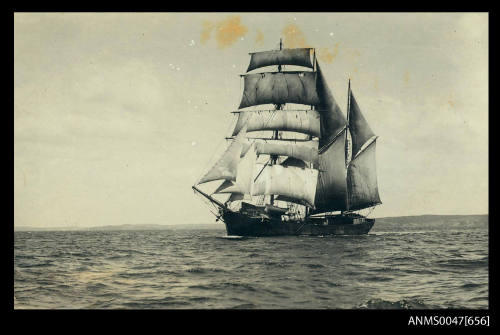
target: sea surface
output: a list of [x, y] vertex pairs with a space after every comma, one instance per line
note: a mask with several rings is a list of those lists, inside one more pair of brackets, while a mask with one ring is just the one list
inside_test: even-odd
[[434, 309], [439, 308], [488, 309], [488, 228], [452, 229], [447, 228], [415, 230], [374, 228], [368, 235], [358, 236], [235, 238], [226, 237], [221, 223], [221, 229], [134, 231], [61, 231], [15, 232], [14, 251], [14, 309], [31, 309]]

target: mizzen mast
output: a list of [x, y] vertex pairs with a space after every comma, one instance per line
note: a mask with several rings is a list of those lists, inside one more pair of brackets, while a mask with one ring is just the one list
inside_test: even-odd
[[[348, 81], [347, 103], [347, 108], [346, 112], [347, 116], [346, 121], [347, 119], [345, 134], [345, 162], [346, 170], [348, 167], [348, 144], [349, 124], [350, 104], [350, 95], [351, 97], [350, 90], [350, 77]], [[348, 210], [349, 206], [349, 187], [346, 187], [346, 211]], [[344, 213], [344, 211], [341, 212]]]

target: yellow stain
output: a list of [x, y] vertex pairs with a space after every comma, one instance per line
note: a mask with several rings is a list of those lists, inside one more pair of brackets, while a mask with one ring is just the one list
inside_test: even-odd
[[334, 59], [335, 59], [337, 55], [339, 50], [339, 46], [340, 42], [339, 42], [334, 45], [334, 46], [331, 52], [329, 48], [319, 48], [318, 51], [318, 58], [326, 63], [332, 63]]
[[286, 48], [305, 48], [310, 47], [306, 41], [304, 34], [302, 32], [296, 24], [291, 23], [291, 24], [286, 25], [283, 31], [284, 40], [283, 41]]
[[410, 74], [407, 70], [404, 74], [403, 79], [403, 80], [406, 85], [409, 83], [410, 79]]
[[259, 29], [257, 29], [257, 35], [255, 39], [255, 44], [260, 46], [263, 45], [264, 40], [264, 36], [263, 32]]
[[[296, 24], [290, 23], [284, 27], [283, 31], [282, 31], [284, 39], [283, 41], [286, 48], [311, 48], [310, 44], [306, 40], [306, 38], [304, 34]], [[331, 63], [338, 56], [340, 42], [337, 42], [331, 49], [328, 47], [317, 48], [317, 58], [326, 63]]]
[[211, 33], [214, 27], [213, 23], [209, 21], [204, 21], [203, 24], [203, 29], [201, 33], [201, 37], [200, 39], [202, 44], [206, 43], [207, 40], [210, 39]]
[[246, 34], [248, 30], [245, 26], [241, 24], [241, 17], [237, 15], [232, 15], [221, 21], [217, 22], [213, 22], [207, 21], [203, 22], [203, 28], [201, 34], [201, 43], [206, 43], [210, 38], [213, 30], [215, 29], [215, 37], [217, 44], [218, 48], [222, 49], [227, 47], [233, 44], [240, 38]]

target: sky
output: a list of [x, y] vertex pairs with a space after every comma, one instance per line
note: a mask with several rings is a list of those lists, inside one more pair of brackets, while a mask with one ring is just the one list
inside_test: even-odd
[[239, 75], [246, 72], [251, 52], [277, 49], [281, 37], [286, 48], [315, 47], [320, 64], [334, 97], [345, 113], [348, 77], [359, 107], [377, 136], [377, 168], [380, 197], [383, 203], [371, 213], [375, 217], [432, 214], [488, 214], [488, 13], [14, 13], [14, 226], [53, 227], [83, 227], [126, 224], [190, 224], [215, 222], [206, 204], [190, 189], [224, 145], [233, 120], [231, 112], [238, 109], [243, 84]]

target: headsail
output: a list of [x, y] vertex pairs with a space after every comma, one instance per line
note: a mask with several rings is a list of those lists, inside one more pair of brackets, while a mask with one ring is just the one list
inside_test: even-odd
[[240, 132], [245, 124], [248, 132], [254, 131], [271, 130], [275, 130], [292, 131], [312, 135], [318, 137], [320, 136], [320, 117], [317, 111], [313, 110], [280, 111], [275, 110], [264, 111], [242, 111], [238, 113], [238, 119], [235, 127], [233, 131], [233, 136]]
[[222, 193], [226, 193], [243, 194], [242, 190], [239, 189], [233, 181], [229, 180], [225, 180], [213, 193], [213, 194], [217, 193], [221, 194]]
[[253, 175], [255, 164], [256, 164], [257, 156], [255, 148], [255, 144], [252, 144], [246, 154], [240, 160], [238, 165], [236, 178], [235, 182], [227, 180], [222, 184], [218, 187], [214, 193], [224, 193], [247, 194], [247, 195], [251, 194], [251, 189], [253, 181]]
[[199, 180], [197, 184], [205, 183], [211, 181], [223, 179], [235, 181], [236, 177], [238, 164], [240, 160], [241, 153], [246, 133], [246, 127], [243, 128], [236, 137], [223, 154], [222, 156], [208, 172]]
[[351, 134], [352, 144], [352, 157], [354, 158], [355, 156], [366, 142], [375, 135], [362, 114], [353, 94], [350, 90], [349, 117], [349, 129]]
[[309, 105], [315, 105], [319, 103], [319, 99], [316, 90], [316, 72], [265, 72], [263, 73], [248, 74], [244, 75], [244, 90], [242, 99], [239, 108], [243, 108], [256, 105], [265, 104], [276, 104], [293, 103]]
[[299, 48], [293, 49], [276, 50], [252, 53], [250, 63], [247, 72], [262, 67], [273, 65], [291, 65], [302, 66], [311, 68], [313, 67], [310, 58], [310, 48]]
[[378, 190], [376, 170], [376, 159], [375, 154], [376, 144], [376, 140], [374, 140], [357, 155], [350, 163], [348, 167], [347, 174], [348, 196], [348, 210], [354, 210], [361, 209], [373, 206], [381, 203]]
[[245, 199], [244, 195], [240, 194], [232, 193], [226, 202], [231, 202]]

